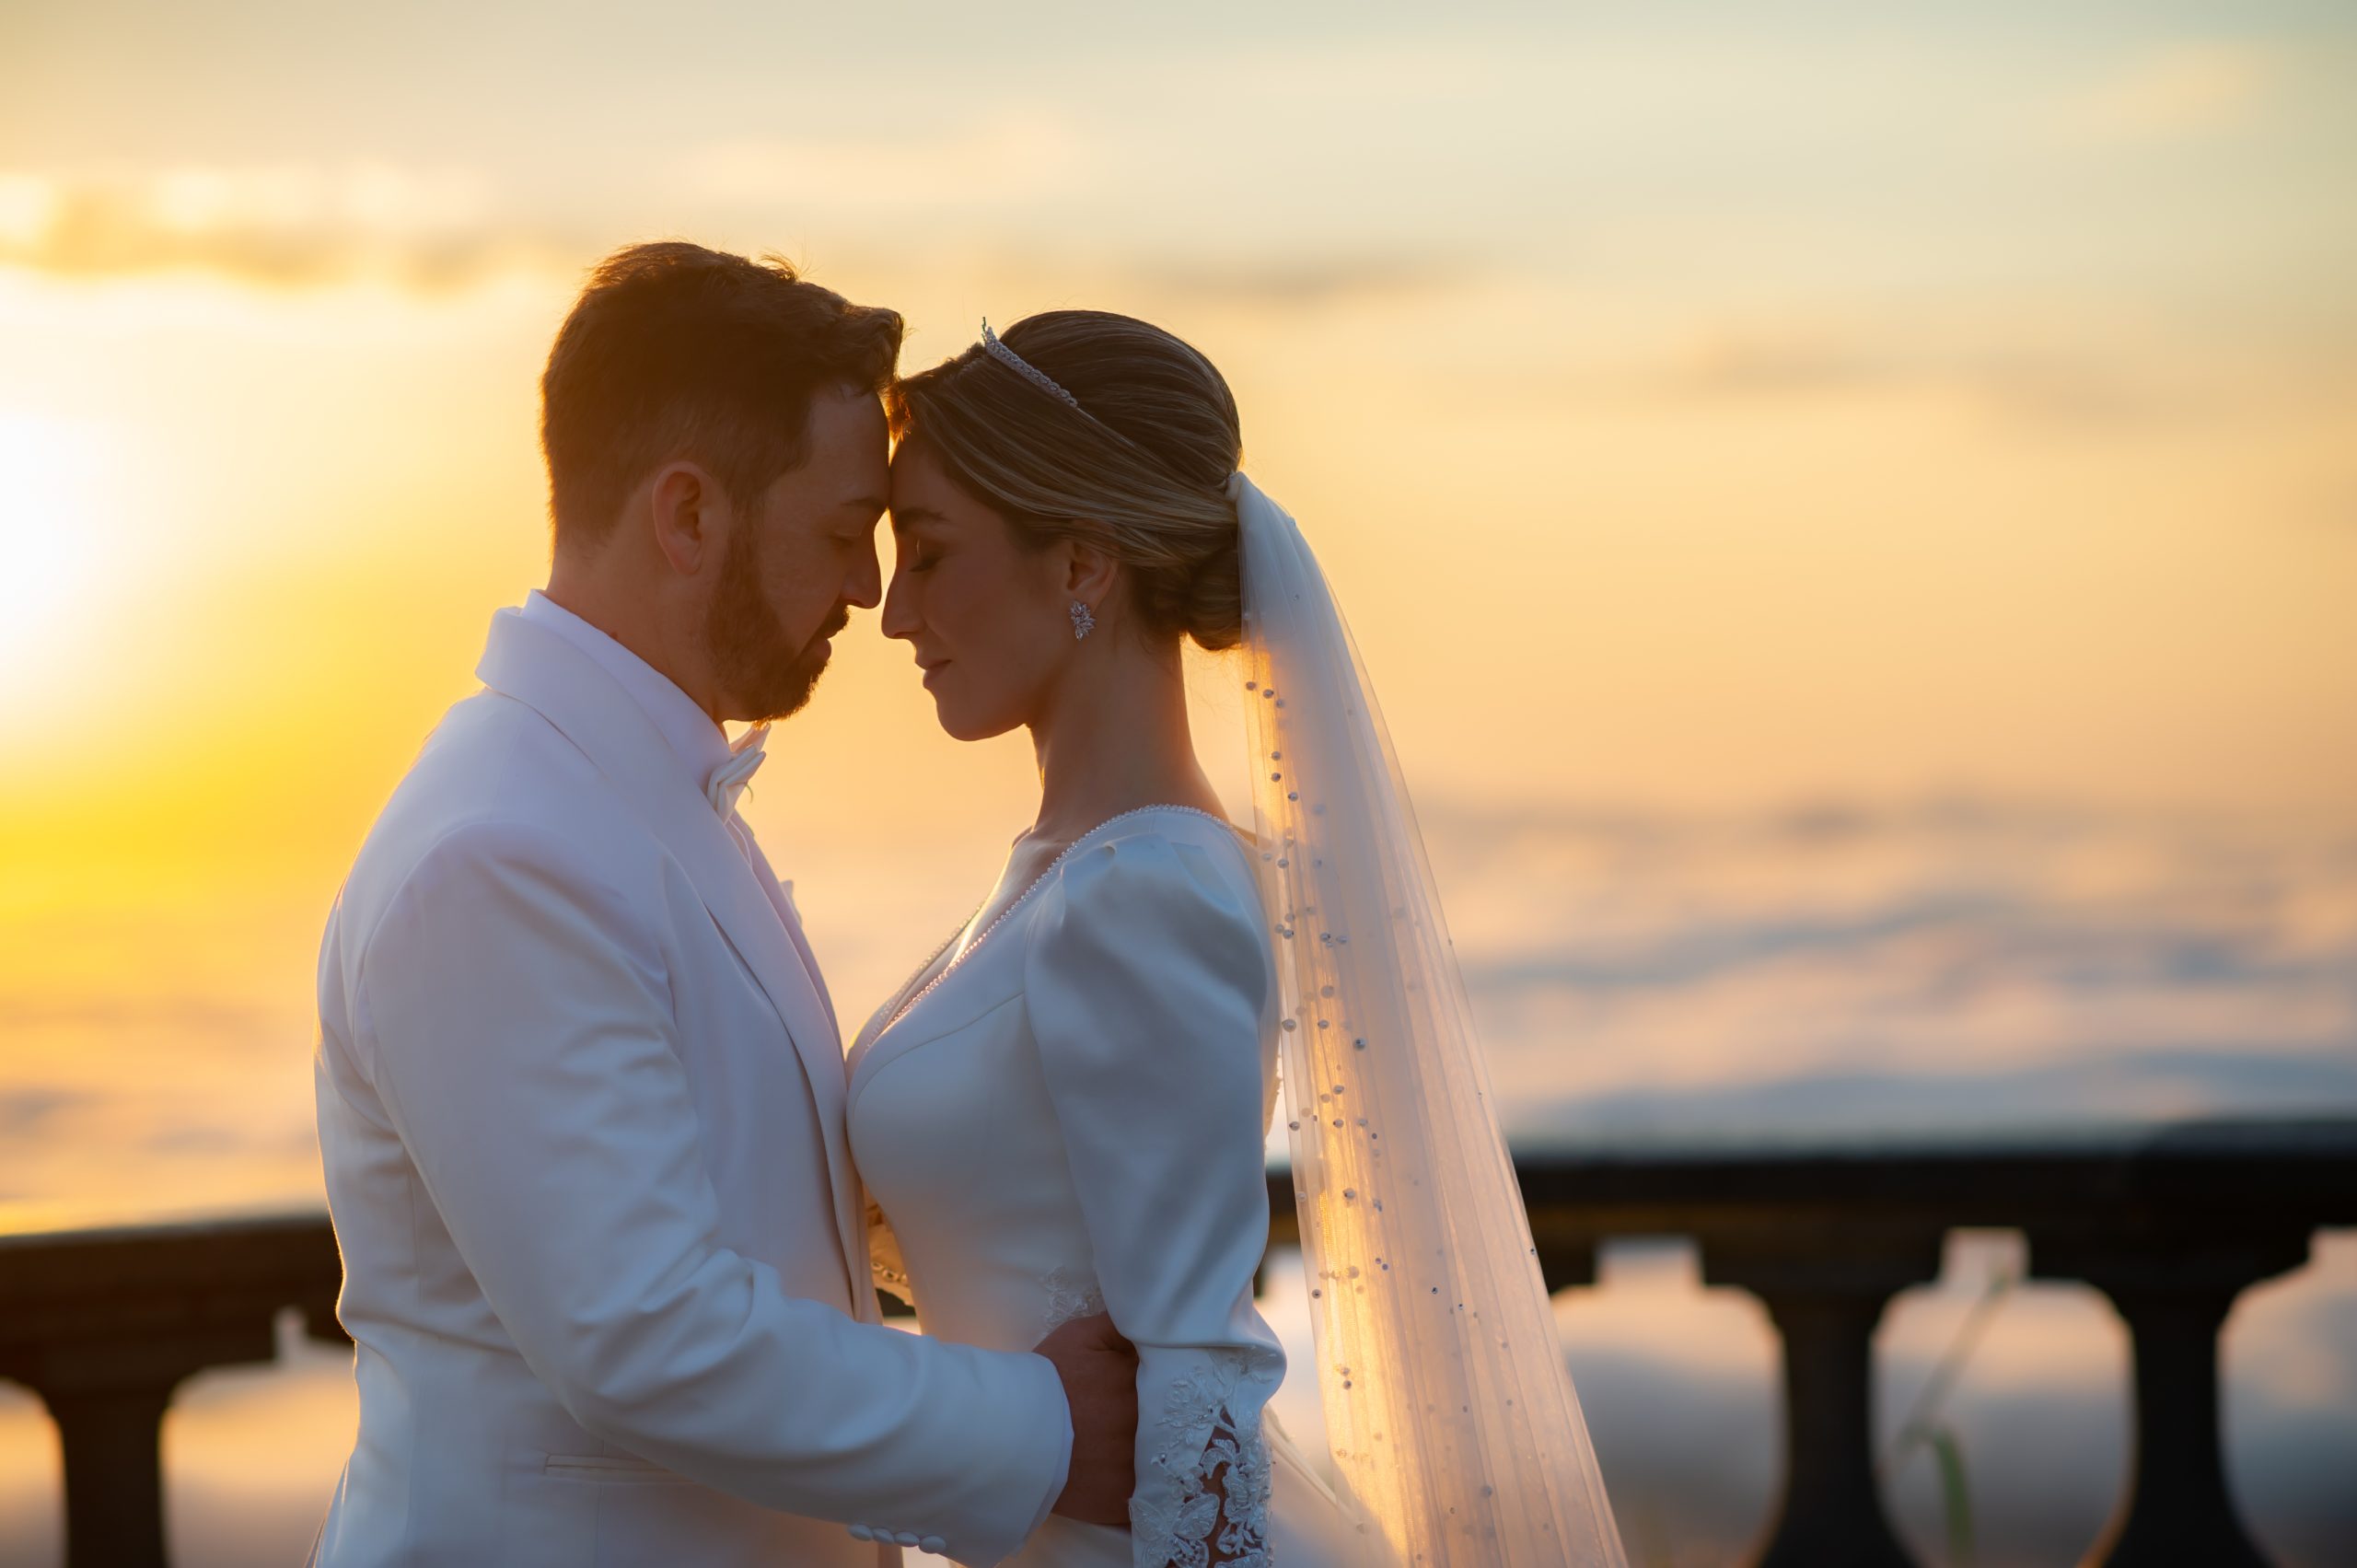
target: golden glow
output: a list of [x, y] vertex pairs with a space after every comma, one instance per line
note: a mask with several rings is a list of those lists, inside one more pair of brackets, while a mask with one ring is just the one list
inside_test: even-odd
[[[2357, 861], [2357, 44], [2322, 10], [2254, 0], [2227, 33], [2190, 33], [2164, 7], [1897, 7], [1867, 23], [1809, 6], [1288, 12], [1283, 27], [1101, 7], [1085, 29], [905, 0], [884, 51], [855, 9], [744, 8], [701, 30], [654, 6], [598, 19], [523, 0], [476, 17], [461, 48], [428, 10], [154, 9], [131, 34], [103, 10], [34, 6], [0, 52], [0, 1228], [318, 1199], [308, 1067], [316, 942], [350, 856], [439, 713], [468, 691], [488, 616], [540, 582], [546, 560], [535, 377], [584, 269], [615, 244], [669, 234], [794, 256], [818, 282], [905, 312], [913, 368], [1038, 308], [1099, 305], [1169, 324], [1220, 364], [1239, 397], [1251, 471], [1302, 520], [1347, 607], [1420, 801], [1502, 1098], [1523, 1130], [1619, 1136], [1679, 1116], [1742, 1132], [1829, 1081], [1876, 1125], [2062, 1110], [2161, 1116], [2356, 1086]], [[780, 731], [746, 809], [804, 912], [847, 1031], [971, 908], [1033, 802], [1025, 745], [946, 741], [901, 647], [857, 615], [811, 708]], [[314, 1348], [283, 1374], [199, 1378], [168, 1423], [175, 1528], [238, 1562], [300, 1555], [351, 1427], [348, 1362]], [[1683, 1423], [1659, 1451], [1773, 1453], [1772, 1340], [1757, 1305], [1680, 1274], [1617, 1269], [1560, 1313], [1575, 1365], [1643, 1369], [1597, 1423]], [[2247, 1295], [2224, 1341], [2238, 1430], [2357, 1402], [2327, 1316], [2357, 1288], [2357, 1252], [2323, 1246], [2316, 1268]], [[1973, 1374], [2007, 1399], [2057, 1389], [2124, 1409], [2124, 1340], [2084, 1292], [2038, 1290], [2010, 1307]], [[0, 1387], [0, 1537], [54, 1541], [54, 1441], [29, 1400]], [[1741, 1539], [1685, 1539], [1689, 1481], [1621, 1488], [1630, 1544], [1649, 1560], [1739, 1556]], [[1886, 1318], [1885, 1371], [1928, 1366], [1970, 1295], [1955, 1279]], [[1196, 660], [1198, 739], [1237, 799], [1240, 718], [1217, 661]], [[1309, 1366], [1298, 1279], [1277, 1270], [1271, 1313]], [[2099, 1497], [2124, 1462], [2125, 1422], [2079, 1458]], [[1975, 1466], [2051, 1462], [1992, 1420]], [[1921, 1462], [1894, 1483], [1910, 1530], [1937, 1529]], [[1297, 1434], [1315, 1431], [1314, 1377], [1279, 1396]]]
[[[1932, 798], [2147, 821], [2140, 812], [2344, 820], [2357, 797], [2357, 351], [2344, 309], [2356, 131], [2337, 36], [2183, 37], [2160, 18], [2044, 39], [1927, 14], [1869, 34], [1737, 19], [1527, 30], [1428, 18], [1403, 31], [1231, 43], [1124, 35], [1037, 56], [921, 3], [877, 113], [865, 40], [748, 17], [692, 87], [637, 71], [641, 44], [607, 37], [557, 77], [484, 49], [399, 28], [300, 46], [379, 73], [280, 69], [292, 44], [263, 15], [232, 8], [134, 60], [69, 17], [0, 63], [0, 103], [37, 132], [0, 168], [0, 1093], [29, 1131], [0, 1205], [307, 1197], [309, 962], [320, 921], [375, 811], [442, 709], [469, 690], [484, 623], [545, 568], [535, 382], [583, 268], [611, 245], [662, 232], [794, 254], [819, 282], [904, 310], [921, 366], [1030, 310], [1100, 304], [1169, 323], [1226, 372], [1256, 477], [1303, 520], [1349, 608], [1477, 961], [1552, 962], [1628, 921], [1620, 850], [1567, 830], [1522, 846], [1550, 885], [1480, 872], [1483, 839], [1448, 821], [1585, 809], [1721, 815]], [[900, 646], [859, 615], [749, 813], [796, 883], [842, 1011], [854, 1022], [972, 904], [1033, 787], [1020, 739], [963, 748], [942, 738]], [[1880, 1018], [1840, 966], [1750, 972], [1646, 999], [1572, 987], [1486, 999], [1502, 1078], [1523, 1104], [1839, 1066], [1847, 1019]], [[2237, 1036], [2320, 1051], [2342, 1021], [2338, 992], [2258, 984], [2225, 999], [2165, 986], [2103, 1005], [2029, 986], [1917, 1022], [1925, 1052], [2050, 1060], [2089, 1035], [2177, 1040], [2206, 1019]], [[1697, 923], [1902, 898], [1912, 879], [1964, 875], [1979, 845], [1898, 836], [1849, 863], [1719, 852], [1648, 872]], [[2194, 885], [2177, 850], [2122, 828], [2091, 857], [2049, 856], [2018, 896], [2105, 910]], [[2346, 884], [2316, 875], [2282, 888], [2263, 941], [2317, 966], [2346, 938]], [[1217, 661], [1202, 661], [1197, 718], [1204, 751], [1233, 780], [1239, 718]], [[509, 59], [498, 94], [455, 63]]]
[[[108, 503], [107, 475], [123, 459], [93, 425], [30, 415], [0, 413], [0, 668], [7, 671], [7, 698], [51, 685], [57, 674], [42, 657], [68, 621], [92, 613], [106, 563], [107, 541], [101, 534]], [[2, 714], [14, 702], [0, 702]]]

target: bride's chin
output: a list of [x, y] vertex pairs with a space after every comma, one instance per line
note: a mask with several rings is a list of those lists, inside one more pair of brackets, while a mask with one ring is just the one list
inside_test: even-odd
[[937, 712], [937, 717], [941, 727], [951, 738], [962, 742], [972, 742], [991, 738], [997, 732], [959, 723], [948, 714]]
[[958, 711], [947, 701], [936, 693], [935, 699], [936, 719], [940, 726], [951, 738], [963, 742], [972, 742], [993, 738], [1018, 726], [1018, 721], [1000, 722]]

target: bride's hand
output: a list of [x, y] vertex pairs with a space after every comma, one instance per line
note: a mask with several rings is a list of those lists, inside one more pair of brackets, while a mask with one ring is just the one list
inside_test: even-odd
[[1063, 1384], [1073, 1423], [1073, 1446], [1066, 1484], [1051, 1511], [1084, 1522], [1121, 1527], [1129, 1525], [1128, 1504], [1134, 1488], [1134, 1444], [1138, 1412], [1136, 1388], [1138, 1359], [1133, 1346], [1115, 1330], [1109, 1316], [1099, 1314], [1069, 1321], [1054, 1330], [1035, 1349], [1054, 1365]]

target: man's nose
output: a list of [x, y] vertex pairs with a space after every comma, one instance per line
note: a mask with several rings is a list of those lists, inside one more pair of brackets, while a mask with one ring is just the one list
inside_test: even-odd
[[880, 570], [877, 558], [871, 549], [853, 572], [846, 586], [844, 596], [846, 602], [859, 609], [876, 609], [882, 600], [883, 587]]

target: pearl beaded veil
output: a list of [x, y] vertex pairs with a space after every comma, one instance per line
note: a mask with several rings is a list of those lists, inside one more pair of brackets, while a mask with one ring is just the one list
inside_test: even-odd
[[1229, 482], [1240, 525], [1248, 714], [1262, 878], [1282, 991], [1281, 1066], [1322, 1400], [1334, 1460], [1375, 1563], [1625, 1568], [1625, 1556], [1563, 1356], [1464, 988], [1403, 778], [1359, 655], [1317, 563], [1293, 518], [1240, 472]]

